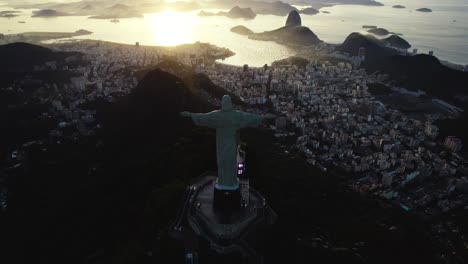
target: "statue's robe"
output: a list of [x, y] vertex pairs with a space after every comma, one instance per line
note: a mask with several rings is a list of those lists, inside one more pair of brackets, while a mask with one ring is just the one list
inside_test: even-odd
[[202, 113], [192, 114], [191, 116], [194, 123], [199, 126], [204, 126], [216, 129], [217, 162], [218, 170], [218, 179], [216, 187], [219, 189], [228, 190], [236, 190], [239, 186], [237, 176], [237, 154], [239, 143], [240, 143], [239, 130], [246, 127], [254, 127], [260, 125], [263, 120], [263, 116], [233, 110], [229, 111], [218, 110], [208, 113]]

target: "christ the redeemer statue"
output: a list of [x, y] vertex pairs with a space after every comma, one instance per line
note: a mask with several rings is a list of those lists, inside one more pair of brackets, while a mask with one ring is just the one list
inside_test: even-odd
[[234, 110], [232, 104], [230, 96], [224, 95], [222, 99], [222, 105], [221, 109], [207, 113], [198, 113], [182, 112], [181, 115], [187, 117], [191, 117], [194, 123], [199, 126], [204, 126], [216, 129], [217, 166], [218, 168], [218, 179], [216, 185], [216, 189], [220, 190], [231, 191], [237, 190], [239, 187], [237, 176], [237, 154], [240, 141], [239, 130], [246, 127], [252, 127], [260, 125], [265, 118], [273, 118], [273, 115], [258, 115]]

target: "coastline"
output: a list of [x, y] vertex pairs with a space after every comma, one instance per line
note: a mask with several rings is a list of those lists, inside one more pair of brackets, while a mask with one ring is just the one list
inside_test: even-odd
[[[414, 36], [415, 33], [403, 32], [391, 23], [387, 22], [365, 21], [359, 24], [359, 28], [341, 27], [341, 32], [337, 33], [324, 33], [323, 29], [325, 24], [329, 21], [331, 16], [318, 14], [313, 16], [307, 15], [302, 15], [304, 21], [304, 25], [308, 26], [321, 39], [327, 43], [333, 45], [341, 44], [351, 32], [360, 31], [362, 24], [374, 22], [382, 27], [388, 28], [390, 31], [403, 33], [405, 38], [422, 54], [430, 51], [434, 51], [436, 57], [443, 63], [447, 65], [464, 66], [468, 63], [468, 53], [458, 47], [460, 45], [450, 45], [440, 44], [440, 41], [431, 39], [430, 34], [426, 37], [422, 38], [419, 36], [426, 35], [427, 31], [421, 31]], [[253, 47], [253, 42], [247, 43], [237, 42], [238, 38], [231, 37], [227, 31], [226, 35], [230, 41], [216, 41], [210, 36], [201, 35], [198, 28], [191, 28], [192, 37], [182, 39], [182, 42], [176, 40], [170, 42], [178, 45], [185, 43], [195, 43], [197, 40], [214, 44], [220, 47], [226, 47], [236, 52], [239, 59], [231, 60], [227, 64], [238, 65], [242, 65], [242, 60], [246, 60], [245, 64], [256, 65], [251, 60], [249, 64], [248, 57], [256, 57], [260, 58], [258, 50], [262, 49], [272, 51], [268, 53], [277, 55], [270, 59], [271, 55], [265, 55], [261, 61], [270, 64], [276, 60], [292, 56], [297, 55], [297, 52], [289, 52], [274, 50], [279, 45], [259, 44], [254, 54], [251, 49], [247, 52], [242, 46]], [[154, 41], [165, 37], [165, 35], [158, 36], [159, 30], [154, 24], [162, 19], [155, 19], [151, 16], [158, 16], [161, 12], [148, 12], [143, 19], [122, 19], [117, 29], [121, 29], [125, 31], [128, 26], [138, 25], [145, 26], [149, 26], [152, 30], [144, 30], [143, 37], [139, 37], [134, 34], [129, 34], [128, 39], [119, 38], [110, 32], [99, 31], [96, 27], [100, 27], [109, 22], [98, 19], [92, 19], [84, 20], [86, 24], [90, 24], [89, 29], [96, 32], [88, 38], [109, 41], [119, 43], [132, 44], [130, 40], [134, 39], [146, 45], [157, 46], [167, 46], [160, 41]], [[44, 27], [52, 21], [68, 23], [83, 19], [82, 17], [40, 19], [26, 18], [27, 12], [14, 19], [8, 20], [0, 20], [10, 24], [6, 26], [0, 26], [0, 33], [7, 34], [11, 33], [6, 31], [13, 27], [12, 32], [18, 34], [19, 29], [24, 29], [24, 32], [29, 32], [35, 30], [30, 28], [34, 21], [42, 22], [36, 29], [48, 28], [44, 31], [53, 31], [57, 28], [49, 27]], [[331, 10], [335, 20], [344, 16], [343, 7], [354, 17], [354, 11], [361, 12], [370, 8], [384, 11], [388, 9], [398, 13], [409, 11], [415, 6], [406, 5], [408, 10], [398, 10], [394, 11], [388, 1], [383, 1], [385, 7], [368, 6], [346, 5], [341, 4], [330, 7], [323, 7], [324, 9]], [[256, 27], [243, 21], [229, 20], [220, 20], [219, 23], [223, 22], [232, 23], [244, 24], [256, 32], [261, 32], [271, 30], [276, 28], [276, 23], [270, 26], [265, 26], [265, 22], [269, 22], [269, 16], [259, 14], [253, 23], [261, 25]], [[188, 21], [203, 24], [213, 21], [209, 18], [192, 21], [190, 16]], [[220, 30], [213, 30], [211, 35], [223, 38], [224, 35], [219, 34]], [[447, 41], [455, 43], [463, 43], [461, 38], [458, 42], [453, 42], [459, 39], [452, 38]], [[27, 21], [27, 25], [19, 24], [16, 26], [18, 20], [23, 20]], [[59, 41], [70, 36], [66, 36], [60, 37], [53, 37]], [[431, 19], [430, 14], [419, 14], [424, 15], [424, 19]], [[348, 24], [353, 22], [346, 19], [342, 22]], [[185, 18], [186, 12], [181, 12], [181, 18]], [[283, 43], [279, 43], [280, 46], [291, 48]], [[433, 8], [438, 14], [443, 13], [436, 8]], [[295, 7], [308, 7], [303, 5], [292, 5]], [[155, 34], [153, 38], [145, 37], [151, 34]], [[48, 41], [52, 43], [52, 38], [48, 40], [44, 38], [43, 41]], [[8, 7], [11, 5], [5, 4], [1, 7]], [[458, 20], [458, 26], [464, 21]], [[453, 33], [459, 36], [459, 33], [455, 32]], [[196, 12], [202, 10], [197, 8]], [[258, 64], [256, 66], [260, 67], [262, 65]], [[78, 37], [80, 40], [84, 37]], [[335, 25], [327, 25], [330, 27]]]
[[[75, 32], [27, 32], [16, 34], [10, 34], [3, 36], [6, 38], [10, 38], [10, 41], [3, 41], [0, 38], [0, 45], [16, 42], [26, 42], [38, 45], [47, 46], [64, 42], [93, 41], [105, 43], [112, 43], [117, 45], [132, 46], [132, 44], [86, 38], [88, 39], [77, 39], [72, 37], [91, 35], [94, 33], [88, 31], [84, 32], [78, 32], [86, 30], [80, 30]], [[324, 53], [316, 49], [317, 46], [313, 46], [304, 48], [299, 46], [286, 43], [277, 42], [278, 44], [288, 48], [294, 52], [292, 55], [272, 61], [268, 64], [272, 64], [276, 61], [293, 57], [304, 57], [309, 58], [312, 54], [318, 58], [323, 58], [328, 57], [333, 60], [336, 52]], [[141, 45], [141, 47], [151, 48], [172, 49], [177, 49], [181, 47], [195, 45], [199, 43], [211, 45], [212, 46], [224, 50], [226, 55], [219, 56], [215, 59], [218, 63], [240, 67], [244, 66], [222, 62], [226, 59], [234, 56], [237, 54], [226, 47], [221, 47], [207, 42], [195, 41], [197, 42], [181, 44], [172, 46], [154, 45]], [[443, 65], [453, 69], [463, 71], [466, 67], [465, 65], [441, 59], [435, 56]], [[329, 49], [338, 45], [330, 43], [323, 42], [324, 46]], [[252, 39], [256, 41], [263, 42], [265, 40], [256, 39]], [[263, 66], [251, 66], [255, 68], [259, 68]]]

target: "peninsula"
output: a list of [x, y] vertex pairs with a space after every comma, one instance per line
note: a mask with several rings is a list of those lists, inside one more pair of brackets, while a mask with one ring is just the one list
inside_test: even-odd
[[301, 19], [297, 10], [292, 10], [288, 16], [285, 26], [271, 31], [266, 31], [262, 33], [255, 33], [248, 36], [251, 39], [267, 41], [274, 41], [280, 44], [297, 47], [298, 46], [309, 46], [318, 44], [322, 42], [308, 27], [302, 26]]
[[21, 42], [38, 43], [49, 40], [56, 39], [68, 38], [80, 36], [89, 35], [93, 33], [92, 31], [81, 29], [74, 32], [27, 32], [16, 34], [12, 34], [6, 35], [0, 40], [0, 44], [3, 44], [15, 42]]

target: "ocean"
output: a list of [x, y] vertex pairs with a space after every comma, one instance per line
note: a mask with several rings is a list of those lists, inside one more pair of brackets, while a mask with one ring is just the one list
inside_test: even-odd
[[[67, 32], [85, 29], [95, 33], [77, 38], [95, 39], [130, 44], [138, 42], [142, 45], [153, 45], [170, 46], [200, 41], [231, 49], [236, 55], [225, 60], [224, 63], [236, 65], [248, 64], [252, 66], [261, 66], [295, 54], [292, 50], [277, 43], [251, 40], [246, 37], [230, 32], [230, 28], [239, 25], [243, 25], [257, 32], [275, 29], [284, 25], [286, 17], [267, 15], [258, 15], [254, 20], [234, 19], [219, 16], [211, 17], [201, 17], [197, 15], [200, 10], [188, 12], [179, 12], [168, 10], [159, 13], [145, 14], [143, 18], [120, 19], [120, 23], [113, 23], [108, 20], [96, 20], [78, 16], [50, 18], [30, 18], [32, 10], [20, 10], [23, 14], [14, 18], [0, 18], [0, 33], [7, 34], [36, 31], [57, 32]], [[303, 25], [308, 27], [323, 41], [336, 44], [341, 43], [351, 32], [365, 32], [362, 25], [373, 25], [385, 28], [392, 32], [400, 33], [415, 48], [421, 53], [432, 51], [439, 59], [461, 64], [468, 64], [468, 0], [448, 0], [440, 1], [430, 0], [408, 1], [382, 0], [385, 6], [369, 6], [341, 5], [320, 9], [330, 14], [321, 13], [316, 15], [301, 15]], [[422, 13], [414, 10], [423, 7], [431, 8], [433, 13]], [[407, 9], [396, 9], [391, 7], [395, 4], [405, 5]], [[0, 11], [12, 9], [6, 5], [0, 5]], [[206, 10], [214, 13], [220, 10]], [[17, 21], [26, 21], [22, 25]]]

